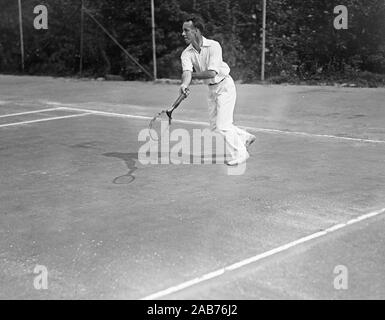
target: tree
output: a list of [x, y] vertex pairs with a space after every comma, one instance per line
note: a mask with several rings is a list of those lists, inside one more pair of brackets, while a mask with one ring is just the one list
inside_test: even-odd
[[[344, 4], [349, 10], [349, 30], [337, 30], [333, 28], [334, 7], [340, 3], [335, 0], [324, 1], [314, 0], [268, 0], [266, 71], [268, 77], [277, 76], [292, 79], [316, 79], [332, 77], [341, 78], [347, 75], [360, 75], [362, 71], [385, 72], [385, 2], [381, 0], [345, 0]], [[191, 14], [198, 14], [206, 21], [207, 36], [222, 43], [224, 60], [230, 64], [234, 78], [252, 81], [259, 79], [261, 50], [262, 0], [155, 0], [158, 76], [169, 78], [180, 78], [180, 55], [185, 46], [181, 33], [182, 22]], [[80, 32], [80, 0], [23, 0], [26, 72], [37, 74], [73, 75], [78, 73]], [[91, 13], [122, 45], [132, 56], [148, 69], [152, 69], [151, 15], [150, 0], [103, 0], [95, 1], [85, 0], [86, 6]], [[128, 79], [148, 79], [144, 72], [123, 53], [90, 18], [86, 15], [84, 34], [84, 73], [90, 76], [101, 76], [108, 73], [119, 74]], [[15, 72], [19, 70], [20, 58], [17, 1], [0, 0], [2, 7], [0, 14], [0, 72]], [[32, 26], [34, 5], [45, 4], [49, 10], [49, 29], [36, 31]]]

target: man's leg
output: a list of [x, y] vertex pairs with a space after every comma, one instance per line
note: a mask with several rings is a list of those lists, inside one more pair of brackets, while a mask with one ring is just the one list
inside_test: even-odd
[[210, 128], [212, 131], [216, 130], [216, 126], [217, 110], [217, 104], [216, 102], [217, 96], [214, 90], [210, 90], [209, 88], [208, 99], [208, 108], [209, 118]]
[[[222, 133], [217, 130], [217, 93], [215, 89], [209, 87], [208, 100], [208, 109], [210, 128], [214, 137], [215, 145], [216, 145], [215, 150], [215, 155], [216, 159], [219, 157], [223, 157], [226, 159], [229, 155], [229, 151], [226, 145], [227, 145], [225, 137]], [[210, 150], [211, 154], [209, 155], [213, 155], [214, 150], [212, 149]], [[233, 156], [230, 152], [230, 158], [233, 158]], [[212, 139], [212, 136], [210, 135], [209, 139]], [[205, 155], [207, 152], [205, 149]]]
[[255, 135], [253, 135], [251, 134], [245, 130], [238, 127], [234, 125], [234, 127], [237, 133], [240, 137], [242, 140], [243, 141], [245, 142], [249, 139]]
[[216, 128], [225, 138], [226, 144], [233, 159], [240, 159], [249, 157], [245, 145], [245, 141], [247, 134], [245, 131], [238, 128], [233, 125], [233, 115], [236, 99], [236, 91], [234, 83], [231, 78], [229, 78], [219, 85], [216, 91], [217, 95], [216, 104], [216, 108], [217, 112], [216, 117]]

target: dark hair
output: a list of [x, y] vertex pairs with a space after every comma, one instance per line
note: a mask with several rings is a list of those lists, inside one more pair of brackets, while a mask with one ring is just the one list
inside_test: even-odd
[[192, 22], [194, 27], [200, 30], [201, 33], [204, 33], [205, 29], [205, 27], [203, 19], [197, 16], [192, 16], [185, 19], [185, 22], [189, 22], [190, 21]]

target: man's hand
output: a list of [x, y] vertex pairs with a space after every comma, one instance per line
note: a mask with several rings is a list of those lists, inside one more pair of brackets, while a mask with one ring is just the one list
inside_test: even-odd
[[187, 97], [189, 93], [190, 92], [188, 86], [187, 86], [183, 84], [180, 86], [180, 92], [181, 94], [185, 94]]

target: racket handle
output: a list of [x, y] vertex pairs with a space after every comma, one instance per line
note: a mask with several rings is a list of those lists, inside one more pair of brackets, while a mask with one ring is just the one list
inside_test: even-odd
[[166, 111], [166, 113], [169, 119], [169, 124], [171, 125], [172, 116], [172, 112], [177, 108], [184, 99], [186, 99], [189, 93], [189, 90], [188, 93], [181, 93], [170, 109]]
[[171, 112], [175, 110], [186, 97], [187, 99], [187, 94], [183, 93], [181, 93], [177, 99], [169, 110]]
[[171, 125], [172, 115], [172, 111], [174, 110], [168, 110], [170, 111], [166, 111], [166, 113], [169, 119], [169, 125]]

